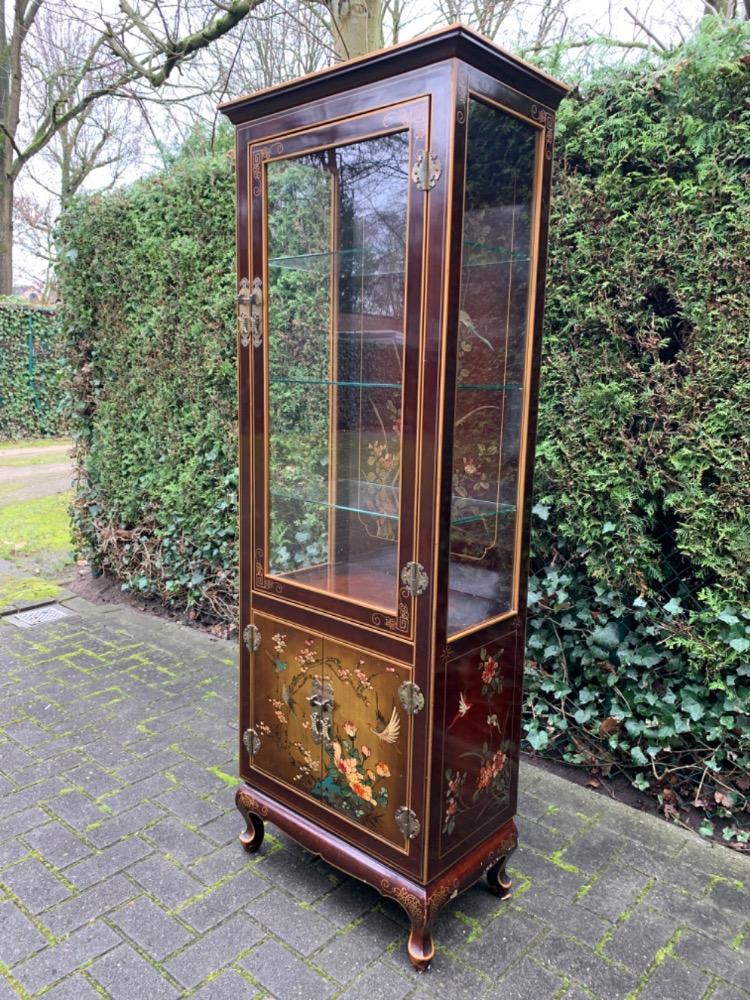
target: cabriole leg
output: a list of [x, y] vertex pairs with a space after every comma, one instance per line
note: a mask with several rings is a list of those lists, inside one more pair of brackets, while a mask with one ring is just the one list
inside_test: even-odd
[[503, 900], [509, 899], [512, 895], [512, 882], [510, 878], [507, 874], [506, 867], [509, 859], [515, 847], [514, 847], [501, 856], [487, 871], [486, 876], [490, 890], [499, 898]]
[[431, 930], [431, 921], [411, 914], [411, 929], [407, 945], [409, 958], [414, 967], [421, 972], [427, 969], [434, 955], [434, 945]]
[[256, 811], [257, 804], [250, 791], [245, 786], [240, 786], [235, 797], [236, 806], [245, 820], [247, 829], [239, 835], [240, 844], [250, 853], [254, 853], [258, 851], [264, 839], [264, 825], [263, 821]]

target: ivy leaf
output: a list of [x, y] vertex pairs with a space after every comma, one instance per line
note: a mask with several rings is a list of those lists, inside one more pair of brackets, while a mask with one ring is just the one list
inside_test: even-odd
[[728, 644], [739, 653], [742, 653], [750, 649], [750, 640], [742, 637], [737, 637], [730, 640]]
[[686, 695], [682, 699], [681, 705], [683, 710], [687, 713], [694, 722], [697, 722], [705, 716], [705, 709], [703, 705], [690, 695]]
[[548, 520], [550, 509], [550, 507], [546, 505], [541, 503], [536, 503], [532, 508], [532, 513], [538, 517], [542, 520], [546, 522]]
[[713, 823], [709, 819], [704, 819], [698, 828], [699, 834], [704, 837], [709, 838], [714, 835], [715, 827]]
[[642, 751], [638, 746], [633, 746], [630, 751], [630, 754], [633, 760], [637, 763], [641, 765], [646, 765], [648, 762], [646, 757]]

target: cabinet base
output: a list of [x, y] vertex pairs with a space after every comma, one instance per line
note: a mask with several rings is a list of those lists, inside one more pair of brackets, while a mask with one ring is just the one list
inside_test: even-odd
[[246, 829], [238, 838], [248, 852], [257, 852], [263, 840], [265, 819], [271, 821], [305, 848], [338, 869], [366, 883], [385, 896], [392, 898], [401, 905], [412, 923], [407, 948], [411, 963], [420, 971], [426, 969], [434, 955], [432, 928], [440, 911], [446, 903], [479, 880], [486, 871], [489, 889], [503, 900], [511, 895], [511, 884], [506, 874], [506, 863], [517, 845], [517, 832], [513, 819], [506, 822], [502, 828], [430, 882], [422, 884], [380, 862], [341, 838], [320, 828], [304, 817], [243, 782], [236, 791], [235, 802], [246, 823]]

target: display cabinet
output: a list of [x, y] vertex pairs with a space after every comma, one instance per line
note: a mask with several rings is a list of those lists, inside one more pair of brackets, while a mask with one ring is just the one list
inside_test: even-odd
[[268, 819], [312, 852], [399, 902], [410, 917], [409, 956], [421, 968], [432, 958], [431, 924], [442, 905], [486, 873], [490, 889], [503, 898], [511, 889], [504, 867], [514, 845], [526, 600], [526, 574], [554, 111], [567, 88], [461, 25], [228, 103], [222, 109], [236, 126], [241, 552], [240, 773], [237, 804], [247, 823], [241, 841], [250, 852], [259, 849]]

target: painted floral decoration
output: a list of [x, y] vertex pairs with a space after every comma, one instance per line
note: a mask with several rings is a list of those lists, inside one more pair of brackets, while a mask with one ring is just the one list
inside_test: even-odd
[[391, 774], [385, 762], [377, 762], [374, 771], [365, 764], [372, 752], [365, 746], [356, 745], [357, 728], [351, 721], [344, 724], [345, 737], [333, 741], [324, 749], [328, 757], [327, 774], [312, 787], [312, 794], [359, 820], [372, 816], [377, 807], [384, 808], [388, 802], [388, 790], [382, 782]]

